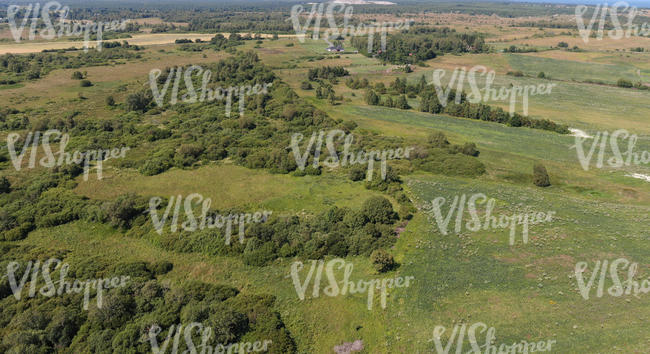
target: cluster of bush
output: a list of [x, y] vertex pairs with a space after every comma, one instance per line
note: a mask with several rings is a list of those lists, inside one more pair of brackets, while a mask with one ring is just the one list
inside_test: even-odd
[[455, 29], [430, 27], [415, 27], [408, 30], [388, 34], [385, 49], [381, 45], [381, 36], [377, 35], [374, 36], [372, 48], [373, 52], [368, 53], [368, 36], [358, 36], [351, 39], [351, 44], [366, 56], [375, 56], [385, 62], [396, 64], [417, 64], [436, 57], [445, 53], [479, 53], [488, 51], [489, 47], [485, 43], [483, 36], [478, 34], [457, 33]]
[[369, 81], [365, 78], [361, 79], [355, 78], [348, 78], [345, 83], [347, 87], [354, 89], [362, 89], [368, 87], [369, 83]]
[[405, 110], [411, 108], [408, 103], [406, 96], [402, 95], [398, 96], [396, 100], [393, 100], [391, 96], [387, 96], [383, 99], [372, 90], [367, 90], [365, 96], [365, 100], [367, 104], [372, 105], [378, 105], [387, 107], [403, 109]]
[[[473, 119], [500, 123], [515, 127], [526, 127], [551, 131], [563, 134], [569, 133], [567, 126], [556, 123], [546, 119], [533, 119], [517, 113], [510, 114], [499, 107], [495, 108], [481, 103], [474, 104], [467, 101], [466, 94], [452, 89], [447, 98], [447, 102], [440, 102], [438, 95], [433, 87], [428, 87], [425, 91], [420, 94], [420, 111], [436, 114], [445, 113], [453, 116]], [[456, 103], [456, 97], [460, 95], [460, 103]]]
[[617, 81], [616, 86], [624, 88], [634, 88], [642, 90], [646, 90], [650, 89], [650, 86], [649, 86], [644, 83], [640, 81], [633, 83], [632, 81], [621, 78]]
[[308, 74], [308, 81], [314, 81], [318, 79], [324, 79], [329, 80], [334, 79], [338, 77], [348, 76], [349, 72], [345, 68], [341, 66], [326, 66], [322, 67], [309, 69]]
[[509, 47], [504, 49], [503, 51], [507, 53], [524, 53], [535, 52], [539, 51], [535, 48], [533, 47], [518, 47], [514, 45], [512, 45]]
[[[533, 119], [517, 113], [511, 115], [499, 107], [493, 107], [481, 103], [473, 104], [468, 101], [464, 92], [451, 89], [446, 104], [440, 101], [434, 86], [428, 84], [423, 76], [416, 82], [410, 85], [406, 79], [396, 78], [387, 89], [383, 83], [369, 84], [365, 96], [365, 100], [368, 105], [376, 105], [404, 109], [410, 109], [406, 95], [410, 97], [420, 96], [420, 111], [438, 114], [443, 113], [459, 117], [496, 122], [516, 127], [522, 126], [531, 128], [547, 130], [565, 134], [569, 133], [567, 126], [558, 124], [546, 119]], [[403, 94], [395, 99], [390, 97], [382, 98], [381, 94], [387, 93], [393, 96]], [[523, 72], [509, 72], [508, 75], [523, 76]], [[537, 78], [548, 78], [544, 73], [540, 72]], [[460, 95], [460, 103], [455, 103], [457, 95]]]
[[[151, 263], [141, 262], [114, 263], [102, 257], [82, 257], [62, 249], [46, 250], [30, 246], [0, 245], [0, 267], [5, 270], [9, 262], [16, 261], [22, 264], [16, 275], [19, 280], [28, 261], [56, 258], [71, 265], [66, 277], [68, 281], [128, 276], [127, 286], [103, 291], [101, 309], [96, 305], [94, 288], [90, 292], [91, 299], [87, 312], [82, 307], [84, 292], [49, 296], [26, 297], [31, 282], [24, 286], [22, 300], [15, 300], [7, 277], [0, 279], [0, 338], [0, 351], [8, 353], [27, 353], [56, 352], [67, 348], [70, 352], [121, 353], [150, 353], [152, 349], [148, 336], [150, 329], [155, 325], [162, 329], [157, 338], [157, 343], [162, 344], [172, 326], [197, 322], [212, 328], [211, 345], [271, 339], [270, 353], [293, 353], [297, 349], [279, 314], [273, 310], [274, 297], [267, 295], [243, 294], [233, 287], [189, 281], [173, 286], [157, 279], [172, 270], [174, 264], [164, 261]], [[189, 349], [182, 335], [177, 348], [182, 352]], [[193, 342], [197, 345], [201, 342], [198, 331], [194, 331]], [[60, 268], [51, 272], [52, 279], [58, 279]], [[42, 277], [36, 289], [44, 285]]]
[[[384, 197], [378, 196], [367, 199], [359, 210], [334, 207], [322, 213], [309, 218], [302, 218], [297, 216], [283, 217], [273, 217], [263, 223], [254, 224], [245, 229], [244, 243], [240, 243], [236, 235], [230, 245], [225, 244], [224, 230], [218, 229], [206, 229], [193, 232], [172, 233], [168, 232], [160, 235], [148, 233], [146, 237], [150, 237], [167, 250], [178, 252], [193, 252], [214, 255], [241, 256], [246, 264], [256, 266], [264, 266], [279, 258], [296, 257], [303, 259], [321, 259], [326, 256], [343, 257], [350, 255], [361, 255], [368, 256], [377, 249], [386, 249], [392, 246], [396, 240], [396, 224], [400, 217], [394, 210], [390, 201]], [[410, 217], [410, 201], [403, 195], [403, 217]]]

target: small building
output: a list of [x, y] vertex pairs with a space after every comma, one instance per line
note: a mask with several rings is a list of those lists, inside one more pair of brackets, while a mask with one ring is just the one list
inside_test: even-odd
[[343, 47], [339, 45], [340, 46], [331, 46], [326, 49], [329, 52], [343, 52], [344, 50], [344, 48]]

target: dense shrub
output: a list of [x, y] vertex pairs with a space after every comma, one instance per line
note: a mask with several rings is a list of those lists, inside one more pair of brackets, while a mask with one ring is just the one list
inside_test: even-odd
[[340, 66], [333, 66], [335, 67], [327, 66], [322, 67], [314, 68], [308, 70], [308, 80], [313, 81], [320, 79], [332, 79], [349, 75], [349, 73], [344, 67]]
[[445, 53], [479, 53], [489, 50], [482, 35], [476, 34], [457, 33], [454, 29], [431, 27], [413, 27], [406, 31], [400, 31], [390, 32], [387, 39], [385, 50], [382, 48], [380, 36], [373, 36], [372, 52], [368, 52], [368, 36], [358, 36], [351, 39], [352, 45], [357, 48], [359, 52], [367, 56], [374, 55], [383, 61], [389, 62], [393, 64], [416, 64], [436, 57]]
[[395, 265], [395, 261], [391, 255], [382, 249], [378, 249], [373, 251], [370, 257], [373, 265], [378, 272], [385, 272], [392, 269]]
[[146, 111], [147, 107], [151, 104], [153, 97], [150, 90], [143, 90], [138, 92], [128, 95], [126, 101], [126, 106], [127, 110], [132, 111]]
[[395, 213], [393, 209], [392, 205], [389, 200], [383, 197], [376, 196], [378, 197], [372, 197], [365, 201], [362, 207], [362, 211], [371, 223], [381, 223], [388, 224], [392, 222], [396, 217]]
[[550, 179], [546, 169], [542, 164], [535, 164], [533, 171], [533, 181], [536, 186], [541, 187], [546, 187], [551, 185], [550, 183]]
[[6, 177], [5, 178], [4, 176], [0, 178], [0, 194], [7, 193], [9, 193], [11, 190], [11, 185], [9, 181]]
[[134, 194], [125, 194], [120, 196], [113, 202], [109, 206], [106, 212], [110, 224], [115, 227], [128, 228], [132, 225], [134, 219], [142, 214], [147, 207], [147, 202], [145, 199]]
[[622, 78], [618, 80], [616, 84], [619, 87], [627, 88], [631, 88], [634, 86], [632, 82], [628, 80]]
[[[500, 123], [516, 127], [520, 126], [557, 132], [563, 134], [569, 133], [567, 125], [560, 125], [546, 119], [533, 119], [517, 113], [510, 114], [499, 107], [493, 107], [480, 103], [473, 104], [468, 101], [464, 92], [458, 92], [452, 89], [446, 99], [446, 102], [441, 102], [434, 87], [427, 87], [424, 91], [420, 93], [420, 111], [436, 114], [446, 113], [453, 116]], [[456, 103], [456, 96], [460, 96], [459, 103]]]

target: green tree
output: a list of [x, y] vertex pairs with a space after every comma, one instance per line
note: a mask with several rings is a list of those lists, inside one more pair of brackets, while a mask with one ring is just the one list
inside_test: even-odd
[[365, 100], [368, 105], [378, 105], [380, 101], [380, 99], [378, 95], [372, 90], [368, 90], [366, 91]]
[[622, 78], [618, 80], [616, 85], [619, 87], [627, 88], [631, 88], [634, 86], [632, 82], [628, 80]]
[[1, 177], [0, 180], [0, 194], [7, 193], [9, 193], [11, 189], [11, 186], [9, 180], [5, 177]]
[[401, 109], [408, 109], [412, 108], [408, 105], [408, 102], [405, 95], [400, 95], [395, 104], [395, 107]]
[[395, 213], [393, 209], [392, 205], [389, 200], [384, 197], [379, 196], [375, 196], [368, 199], [363, 203], [362, 210], [363, 214], [367, 217], [369, 221], [373, 223], [377, 223], [390, 224], [395, 218]]
[[541, 164], [535, 164], [533, 171], [533, 174], [534, 184], [539, 187], [546, 187], [551, 185], [549, 176], [545, 167]]
[[127, 97], [126, 106], [129, 111], [145, 111], [151, 102], [152, 98], [151, 93], [145, 90], [128, 95]]
[[395, 265], [394, 257], [382, 249], [378, 249], [373, 251], [370, 257], [373, 265], [378, 272], [382, 273], [392, 269]]
[[301, 84], [301, 89], [306, 90], [311, 90], [313, 88], [310, 82], [308, 81], [303, 81]]

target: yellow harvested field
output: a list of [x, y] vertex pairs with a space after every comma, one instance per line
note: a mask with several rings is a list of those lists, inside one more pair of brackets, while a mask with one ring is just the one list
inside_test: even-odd
[[[72, 47], [83, 48], [83, 41], [60, 41], [38, 42], [30, 41], [32, 42], [26, 42], [6, 44], [0, 44], [0, 55], [9, 53], [18, 54], [33, 53], [40, 52], [44, 50], [60, 49], [64, 49]], [[208, 41], [217, 34], [163, 33], [150, 34], [140, 34], [132, 35], [132, 38], [121, 39], [117, 41], [127, 40], [130, 44], [144, 46], [168, 44], [174, 43], [178, 39], [189, 39], [193, 40], [200, 39], [203, 41]], [[91, 41], [89, 47], [94, 48], [97, 42]], [[262, 38], [269, 38], [273, 35], [267, 34], [262, 34]], [[292, 37], [296, 35], [280, 35], [280, 37]], [[230, 34], [222, 33], [225, 37]], [[247, 33], [239, 33], [244, 36]]]

